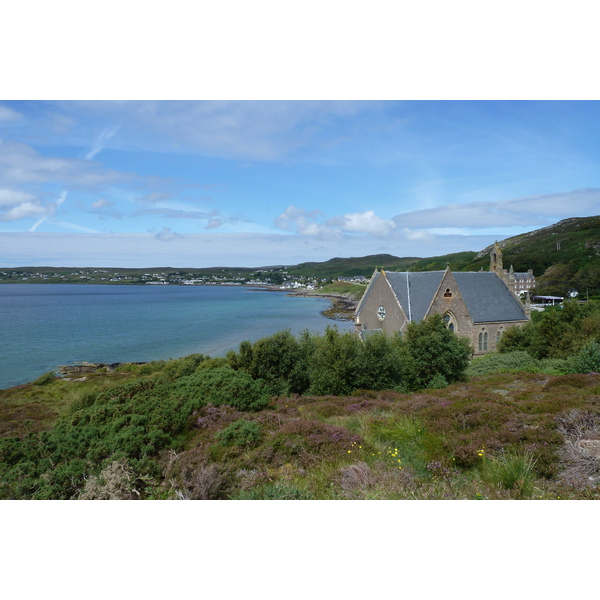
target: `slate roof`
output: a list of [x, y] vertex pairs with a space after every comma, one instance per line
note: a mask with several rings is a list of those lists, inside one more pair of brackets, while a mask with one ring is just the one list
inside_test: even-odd
[[522, 303], [511, 293], [499, 277], [494, 272], [452, 272], [472, 318], [474, 322], [507, 321], [527, 320]]
[[387, 278], [391, 286], [408, 318], [417, 323], [423, 319], [441, 282], [445, 271], [428, 271], [426, 272], [386, 272]]
[[[475, 323], [488, 322], [527, 320], [523, 306], [494, 272], [452, 272], [471, 317]], [[444, 276], [445, 271], [430, 271], [428, 272], [386, 272], [386, 276], [407, 316], [414, 322], [418, 322], [423, 319]]]

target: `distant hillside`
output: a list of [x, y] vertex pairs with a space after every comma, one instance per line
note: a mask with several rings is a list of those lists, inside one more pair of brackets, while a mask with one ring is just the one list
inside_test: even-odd
[[[572, 218], [561, 221], [551, 226], [507, 239], [498, 243], [503, 251], [504, 267], [509, 268], [511, 264], [516, 272], [532, 269], [536, 278], [536, 293], [541, 294], [566, 296], [570, 290], [576, 290], [580, 297], [600, 295], [600, 216], [581, 218]], [[487, 264], [490, 246], [479, 253], [476, 263]]]
[[[343, 258], [338, 257], [322, 262], [306, 262], [293, 266], [280, 265], [256, 268], [219, 267], [205, 268], [172, 268], [168, 267], [136, 269], [113, 268], [109, 269], [86, 269], [84, 273], [78, 268], [34, 267], [0, 269], [0, 282], [20, 281], [35, 272], [40, 276], [27, 278], [28, 282], [68, 282], [107, 283], [106, 272], [117, 275], [118, 283], [146, 283], [145, 275], [165, 275], [169, 283], [177, 283], [187, 277], [212, 277], [216, 280], [228, 279], [240, 282], [259, 279], [268, 283], [281, 283], [287, 276], [329, 278], [360, 276], [370, 277], [376, 267], [391, 271], [415, 271], [444, 270], [448, 263], [453, 271], [476, 271], [489, 268], [490, 246], [478, 252], [468, 251], [426, 258], [412, 257], [398, 257], [388, 254]], [[600, 216], [567, 219], [550, 226], [498, 241], [503, 251], [503, 266], [508, 269], [512, 265], [516, 272], [524, 272], [531, 269], [536, 277], [538, 294], [558, 295], [565, 296], [571, 290], [576, 290], [581, 297], [600, 296]]]
[[376, 268], [383, 268], [390, 271], [399, 270], [405, 270], [420, 259], [413, 257], [400, 258], [387, 254], [379, 254], [360, 257], [341, 258], [337, 257], [324, 262], [309, 262], [303, 263], [287, 268], [287, 272], [291, 275], [302, 276], [313, 276], [323, 278], [361, 276], [370, 277]]
[[[566, 296], [573, 288], [582, 297], [600, 295], [600, 216], [566, 219], [548, 227], [498, 241], [503, 251], [503, 266], [508, 269], [512, 265], [516, 272], [523, 272], [532, 269], [537, 281], [536, 293]], [[477, 253], [468, 251], [426, 258], [400, 258], [387, 254], [373, 255], [360, 258], [336, 258], [320, 263], [304, 263], [287, 269], [290, 274], [323, 277], [331, 277], [361, 275], [370, 276], [376, 266], [391, 271], [417, 271], [444, 270], [448, 263], [453, 271], [476, 271], [489, 268], [490, 246]]]

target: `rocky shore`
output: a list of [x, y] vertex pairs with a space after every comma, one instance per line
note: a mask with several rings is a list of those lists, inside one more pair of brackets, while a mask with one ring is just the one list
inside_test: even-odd
[[120, 366], [125, 365], [140, 365], [147, 364], [144, 362], [114, 363], [93, 363], [83, 362], [71, 365], [61, 365], [57, 368], [60, 375], [69, 377], [72, 376], [96, 372], [102, 369], [108, 372], [113, 371]]
[[328, 309], [321, 312], [324, 316], [331, 319], [341, 321], [352, 321], [354, 318], [354, 313], [358, 304], [357, 300], [350, 294], [339, 294], [323, 293], [315, 291], [303, 290], [288, 292], [287, 296], [311, 297], [328, 298], [333, 305]]

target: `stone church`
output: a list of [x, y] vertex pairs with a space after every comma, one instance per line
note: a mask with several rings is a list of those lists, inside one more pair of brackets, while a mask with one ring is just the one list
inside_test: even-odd
[[445, 271], [413, 272], [395, 272], [375, 271], [355, 313], [355, 329], [363, 338], [372, 331], [402, 332], [410, 321], [417, 323], [431, 314], [439, 313], [450, 330], [469, 339], [476, 355], [496, 350], [500, 338], [505, 330], [514, 325], [523, 325], [529, 320], [531, 312], [529, 298], [524, 306], [516, 294], [514, 279], [503, 269], [501, 248], [496, 242], [490, 253], [490, 270], [475, 272], [452, 272], [448, 266]]

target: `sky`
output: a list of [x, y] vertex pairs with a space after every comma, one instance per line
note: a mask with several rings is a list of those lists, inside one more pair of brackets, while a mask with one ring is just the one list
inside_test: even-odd
[[383, 253], [424, 257], [468, 250], [478, 251], [497, 240], [543, 227], [566, 218], [600, 214], [600, 103], [596, 101], [308, 100], [23, 101], [0, 101], [0, 266], [50, 266], [181, 267], [240, 266], [253, 267]]

